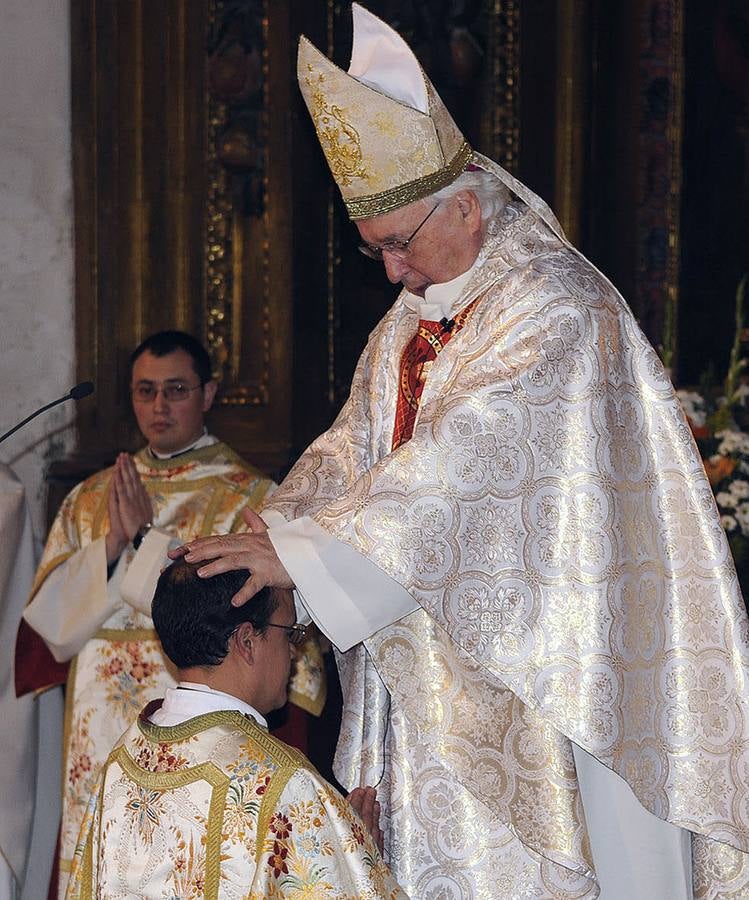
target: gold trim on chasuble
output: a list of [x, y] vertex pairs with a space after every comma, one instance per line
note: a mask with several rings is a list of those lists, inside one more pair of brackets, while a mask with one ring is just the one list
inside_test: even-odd
[[213, 444], [184, 452], [165, 459], [161, 459], [148, 453], [148, 447], [142, 447], [134, 456], [145, 466], [156, 470], [180, 467], [193, 462], [202, 462], [222, 453], [227, 458], [224, 462], [236, 462], [240, 468], [249, 470], [260, 477], [267, 478], [264, 474], [249, 464], [237, 454], [226, 444], [221, 440]]
[[[79, 896], [79, 900], [93, 900], [92, 896], [93, 880], [93, 844], [94, 830], [93, 823], [87, 837], [83, 855], [83, 860], [81, 874], [81, 887]], [[101, 798], [97, 803], [99, 816], [101, 811]]]
[[[103, 536], [103, 529], [105, 521], [108, 523], [108, 502], [109, 487], [111, 480], [111, 473], [100, 487], [94, 490], [101, 490], [101, 496], [92, 518], [90, 543]], [[80, 491], [73, 514], [73, 519], [79, 529], [78, 540], [79, 548], [85, 546], [84, 537], [81, 533], [81, 527], [84, 521], [79, 509], [80, 503], [87, 491]]]
[[100, 628], [96, 633], [91, 640], [104, 640], [116, 643], [124, 643], [130, 641], [158, 641], [158, 637], [154, 628], [123, 629]]
[[289, 780], [298, 769], [305, 769], [312, 772], [316, 771], [303, 754], [273, 737], [253, 719], [237, 711], [229, 710], [208, 713], [194, 717], [179, 725], [173, 726], [157, 726], [142, 718], [138, 720], [138, 729], [152, 743], [177, 743], [187, 740], [212, 727], [231, 726], [242, 732], [261, 746], [276, 767], [265, 793], [259, 811], [256, 838], [256, 862], [259, 866], [262, 856], [266, 851], [265, 842], [273, 814], [280, 798]]
[[[214, 532], [214, 521], [227, 493], [225, 489], [217, 489], [213, 491], [206, 508], [200, 531], [200, 536], [208, 536]], [[232, 523], [232, 526], [236, 521], [236, 516]]]
[[[71, 726], [73, 711], [78, 655], [74, 655], [71, 660], [64, 692], [65, 694], [63, 724], [63, 751], [61, 775], [61, 797], [65, 798], [68, 774], [69, 770], [68, 759], [71, 749]], [[70, 861], [60, 857], [59, 866], [62, 871], [69, 871]]]
[[115, 762], [135, 784], [146, 789], [164, 792], [184, 787], [199, 781], [206, 781], [213, 789], [210, 800], [206, 830], [205, 875], [205, 888], [204, 897], [208, 900], [218, 900], [223, 822], [223, 815], [230, 779], [212, 762], [202, 763], [194, 767], [174, 772], [148, 772], [139, 767], [130, 756], [125, 746], [121, 746], [112, 752], [106, 764], [105, 769]]

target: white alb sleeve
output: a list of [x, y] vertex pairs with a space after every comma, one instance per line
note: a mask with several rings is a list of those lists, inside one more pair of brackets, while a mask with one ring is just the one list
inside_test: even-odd
[[108, 582], [105, 541], [103, 536], [78, 551], [50, 573], [23, 614], [24, 619], [42, 637], [57, 662], [65, 662], [77, 654], [122, 603], [117, 584], [120, 567], [125, 565], [124, 556], [120, 557], [113, 577]]
[[166, 554], [168, 550], [180, 546], [181, 541], [173, 536], [152, 527], [143, 538], [140, 545], [128, 567], [120, 586], [120, 592], [123, 600], [136, 610], [149, 617], [151, 616], [151, 607], [156, 584], [162, 570], [170, 562]]
[[342, 652], [419, 608], [419, 604], [401, 585], [350, 546], [334, 538], [307, 516], [288, 522], [279, 522], [280, 517], [270, 517], [268, 535], [281, 561], [295, 584], [302, 603], [317, 626]]

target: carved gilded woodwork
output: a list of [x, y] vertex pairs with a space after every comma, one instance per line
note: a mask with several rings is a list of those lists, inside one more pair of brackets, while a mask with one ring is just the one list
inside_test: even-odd
[[[211, 352], [221, 389], [210, 428], [273, 473], [288, 462], [291, 444], [290, 417], [291, 250], [288, 178], [291, 150], [288, 139], [291, 99], [288, 3], [172, 0], [150, 5], [139, 1], [73, 0], [73, 17], [78, 369], [96, 380], [98, 405], [80, 424], [81, 445], [105, 449], [138, 444], [129, 410], [127, 355], [144, 336], [161, 328], [180, 327], [205, 340]], [[247, 178], [236, 173], [237, 121], [245, 124], [248, 104], [218, 95], [216, 70], [207, 68], [223, 20], [241, 13], [257, 28], [261, 91], [251, 98], [256, 126], [248, 149], [261, 163], [252, 174], [253, 202], [247, 203]]]
[[[332, 185], [293, 80], [297, 34], [304, 32], [339, 63], [347, 59], [350, 25], [349, 0], [128, 0], [72, 0], [74, 172], [76, 223], [76, 332], [79, 376], [97, 381], [97, 402], [80, 409], [80, 447], [107, 452], [139, 443], [129, 409], [127, 355], [147, 333], [174, 326], [196, 333], [209, 346], [221, 387], [210, 428], [269, 471], [279, 473], [334, 416], [348, 392], [353, 367], [370, 330], [394, 298], [394, 289], [377, 267], [354, 252], [357, 238]], [[517, 0], [440, 0], [427, 4], [403, 0], [370, 0], [367, 6], [400, 29], [416, 50], [472, 145], [523, 178], [531, 157], [541, 177], [526, 179], [555, 205], [571, 235], [585, 244], [611, 219], [610, 231], [623, 234], [634, 221], [634, 183], [599, 211], [584, 184], [593, 175], [598, 186], [610, 181], [592, 153], [597, 138], [587, 107], [595, 97], [592, 54], [610, 19], [603, 6], [594, 4], [581, 26], [578, 5], [566, 0], [529, 6]], [[675, 303], [679, 184], [669, 182], [668, 269], [660, 288]], [[626, 260], [616, 240], [606, 240], [600, 262], [628, 292], [627, 271], [634, 287], [635, 260]], [[555, 62], [526, 66], [543, 46]], [[676, 154], [679, 122], [674, 116], [667, 128]], [[540, 84], [550, 98], [548, 108], [538, 106]], [[606, 253], [622, 253], [621, 265], [608, 265]], [[670, 178], [678, 171], [677, 155], [671, 156]], [[673, 42], [671, 61], [675, 67], [678, 44]]]

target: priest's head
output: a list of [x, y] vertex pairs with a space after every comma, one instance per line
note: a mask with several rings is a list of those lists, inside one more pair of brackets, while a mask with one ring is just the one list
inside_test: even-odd
[[246, 570], [226, 572], [207, 579], [198, 577], [196, 570], [206, 563], [191, 564], [179, 559], [163, 571], [159, 579], [152, 604], [152, 618], [165, 653], [177, 668], [180, 680], [204, 684], [244, 700], [264, 715], [286, 703], [291, 664], [295, 654], [294, 646], [304, 640], [304, 627], [295, 624], [295, 611], [292, 592], [285, 590], [264, 588], [249, 602], [240, 607], [232, 606], [231, 599], [251, 574]]
[[213, 403], [217, 386], [212, 377], [210, 358], [202, 344], [191, 335], [178, 331], [162, 331], [147, 337], [130, 356], [131, 392], [134, 412], [139, 428], [149, 445], [156, 453], [173, 454], [187, 448], [203, 434], [205, 415]]

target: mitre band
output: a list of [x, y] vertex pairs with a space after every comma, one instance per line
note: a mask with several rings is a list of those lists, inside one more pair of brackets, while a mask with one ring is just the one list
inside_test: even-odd
[[471, 157], [472, 149], [465, 140], [457, 153], [446, 166], [430, 174], [417, 178], [412, 181], [372, 195], [344, 200], [349, 217], [353, 220], [372, 217], [397, 209], [437, 192], [451, 183], [461, 174]]

